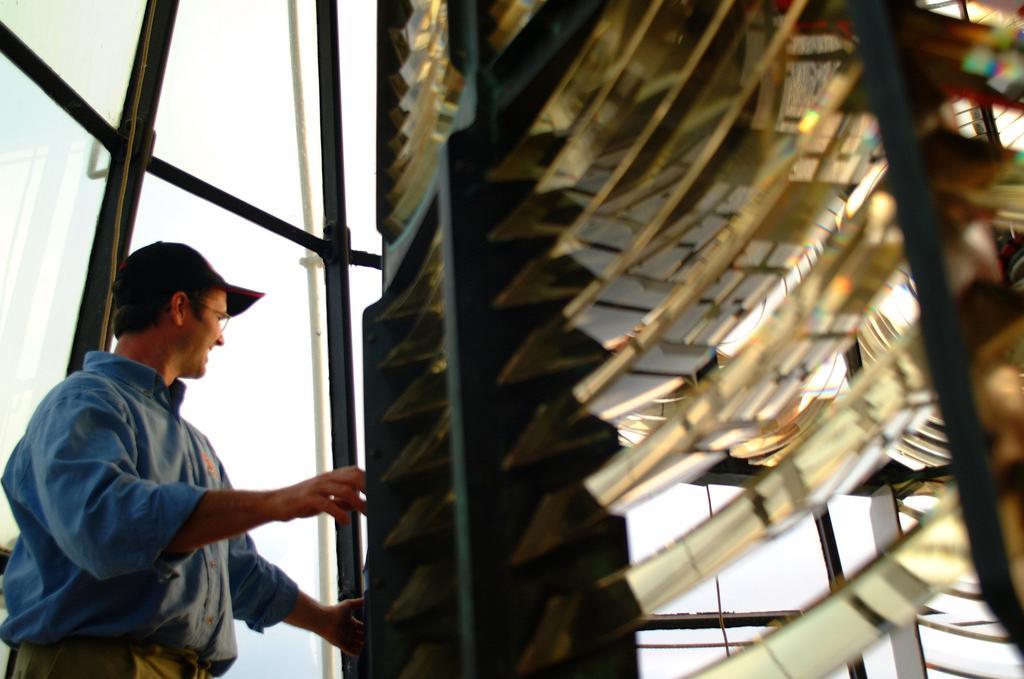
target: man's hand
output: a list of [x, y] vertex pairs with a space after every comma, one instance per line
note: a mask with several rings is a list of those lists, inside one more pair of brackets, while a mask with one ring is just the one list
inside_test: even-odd
[[364, 623], [353, 616], [359, 611], [363, 603], [363, 598], [345, 600], [338, 604], [327, 606], [322, 605], [300, 591], [294, 608], [284, 621], [290, 624], [314, 632], [348, 655], [358, 655], [364, 646]]
[[363, 599], [348, 599], [327, 609], [329, 620], [320, 634], [323, 638], [346, 654], [356, 657], [361, 652], [365, 641], [364, 623], [353, 616], [361, 611]]
[[208, 490], [165, 549], [168, 554], [187, 553], [207, 544], [233, 537], [271, 521], [285, 521], [327, 513], [343, 524], [350, 523], [349, 511], [366, 512], [366, 504], [359, 494], [365, 490], [365, 473], [356, 467], [346, 467], [325, 473], [292, 486], [269, 491]]
[[294, 485], [271, 492], [271, 509], [274, 520], [281, 521], [314, 516], [320, 513], [327, 513], [334, 517], [338, 522], [346, 524], [350, 523], [349, 511], [366, 512], [365, 502], [360, 496], [360, 492], [365, 491], [365, 473], [357, 467], [344, 467], [317, 476]]

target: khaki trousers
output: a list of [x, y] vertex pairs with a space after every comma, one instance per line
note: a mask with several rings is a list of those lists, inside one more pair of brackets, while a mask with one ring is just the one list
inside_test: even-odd
[[50, 645], [20, 644], [12, 679], [211, 679], [207, 663], [199, 660], [195, 652], [168, 648], [154, 644], [147, 644], [115, 639], [71, 638]]

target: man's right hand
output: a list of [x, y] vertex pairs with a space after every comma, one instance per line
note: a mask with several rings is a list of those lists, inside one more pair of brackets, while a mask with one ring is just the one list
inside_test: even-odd
[[349, 511], [366, 512], [366, 501], [359, 496], [365, 489], [365, 473], [357, 467], [346, 467], [322, 474], [292, 486], [270, 491], [211, 490], [206, 492], [192, 513], [166, 547], [165, 554], [187, 553], [207, 544], [236, 536], [271, 521], [285, 521], [328, 513], [344, 525], [351, 522]]
[[300, 483], [270, 492], [271, 509], [273, 520], [283, 521], [314, 516], [320, 513], [330, 514], [340, 523], [347, 524], [351, 521], [349, 513], [353, 511], [366, 512], [366, 502], [359, 494], [365, 490], [365, 473], [359, 468], [353, 466], [341, 468], [321, 474]]

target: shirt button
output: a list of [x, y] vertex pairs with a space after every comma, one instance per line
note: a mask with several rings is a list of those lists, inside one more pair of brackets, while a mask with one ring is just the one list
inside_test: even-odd
[[218, 567], [217, 566], [217, 561], [215, 560], [210, 560], [209, 565], [214, 568]]
[[213, 623], [213, 618], [211, 617], [207, 617], [205, 620], [206, 624], [208, 625], [212, 625]]

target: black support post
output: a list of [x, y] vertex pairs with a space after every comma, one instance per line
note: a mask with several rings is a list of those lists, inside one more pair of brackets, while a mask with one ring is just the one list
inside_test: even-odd
[[655, 614], [647, 616], [642, 624], [638, 626], [638, 630], [674, 630], [719, 629], [723, 626], [728, 629], [737, 628], [764, 628], [778, 625], [782, 621], [794, 619], [804, 614], [799, 610], [777, 610], [771, 611], [737, 613], [733, 612], [663, 614]]
[[110, 147], [111, 159], [106, 188], [102, 201], [68, 368], [69, 372], [80, 368], [87, 351], [105, 348], [110, 339], [109, 322], [109, 295], [116, 263], [122, 260], [129, 244], [145, 173], [152, 150], [154, 124], [178, 6], [178, 0], [149, 0], [146, 10], [121, 118], [118, 143]]
[[451, 441], [453, 484], [455, 500], [456, 555], [462, 670], [467, 679], [482, 678], [490, 675], [486, 649], [502, 647], [491, 636], [503, 632], [493, 615], [500, 598], [493, 588], [498, 579], [492, 575], [505, 568], [497, 560], [497, 550], [487, 547], [493, 538], [491, 528], [497, 524], [494, 502], [498, 489], [493, 460], [473, 453], [473, 447], [489, 437], [490, 417], [494, 414], [491, 404], [479, 398], [491, 390], [479, 363], [488, 353], [480, 347], [487, 332], [481, 311], [490, 301], [482, 298], [478, 277], [472, 270], [479, 268], [480, 244], [465, 237], [469, 225], [459, 223], [459, 211], [452, 204], [465, 198], [463, 180], [450, 176], [446, 151], [442, 151], [440, 171], [442, 179], [438, 199], [445, 264], [445, 331], [448, 356], [448, 392], [452, 418]]
[[[345, 208], [341, 98], [338, 32], [338, 12], [336, 0], [317, 0], [316, 7], [323, 185], [325, 219], [324, 234], [328, 249], [325, 255], [326, 298], [329, 386], [333, 460], [335, 468], [356, 464], [356, 440], [349, 279], [349, 247]], [[337, 531], [337, 547], [339, 590], [340, 598], [358, 597], [362, 592], [361, 571], [361, 545], [357, 521], [350, 525], [339, 525]], [[343, 656], [343, 668], [345, 677], [355, 677], [357, 672], [355, 662], [347, 656]]]
[[899, 221], [904, 234], [906, 253], [918, 290], [923, 334], [931, 375], [938, 396], [952, 455], [951, 467], [958, 486], [973, 557], [984, 597], [1019, 647], [1024, 639], [1024, 617], [1010, 576], [997, 505], [998, 496], [989, 464], [985, 437], [976, 413], [969, 375], [969, 358], [943, 264], [938, 216], [932, 196], [909, 105], [910, 97], [897, 47], [888, 4], [882, 0], [858, 0], [848, 5], [860, 43], [869, 99], [878, 121], [889, 164], [888, 181], [897, 202]]
[[[495, 497], [497, 483], [487, 461], [470, 454], [478, 429], [485, 426], [487, 409], [478, 411], [483, 404], [474, 400], [488, 391], [479, 363], [464, 360], [464, 352], [471, 352], [476, 359], [485, 356], [475, 345], [480, 339], [481, 323], [486, 316], [480, 312], [485, 302], [476, 276], [468, 270], [479, 266], [480, 244], [462, 236], [467, 229], [457, 222], [465, 210], [455, 208], [454, 202], [463, 200], [471, 179], [453, 176], [448, 160], [453, 143], [441, 150], [439, 166], [438, 211], [445, 267], [444, 293], [446, 350], [448, 355], [448, 396], [452, 421], [451, 432], [452, 480], [455, 497], [455, 554], [458, 577], [458, 600], [461, 667], [465, 679], [489, 676], [484, 650], [488, 647], [488, 635], [499, 633], [496, 627], [481, 608], [496, 600], [496, 594], [491, 587], [496, 581], [485, 574], [498, 570], [496, 550], [487, 549], [487, 526], [494, 518], [488, 496]], [[478, 23], [475, 3], [468, 0], [454, 0], [448, 3], [449, 58], [465, 79], [457, 127], [463, 128], [471, 124], [477, 112], [477, 71], [479, 63]]]

